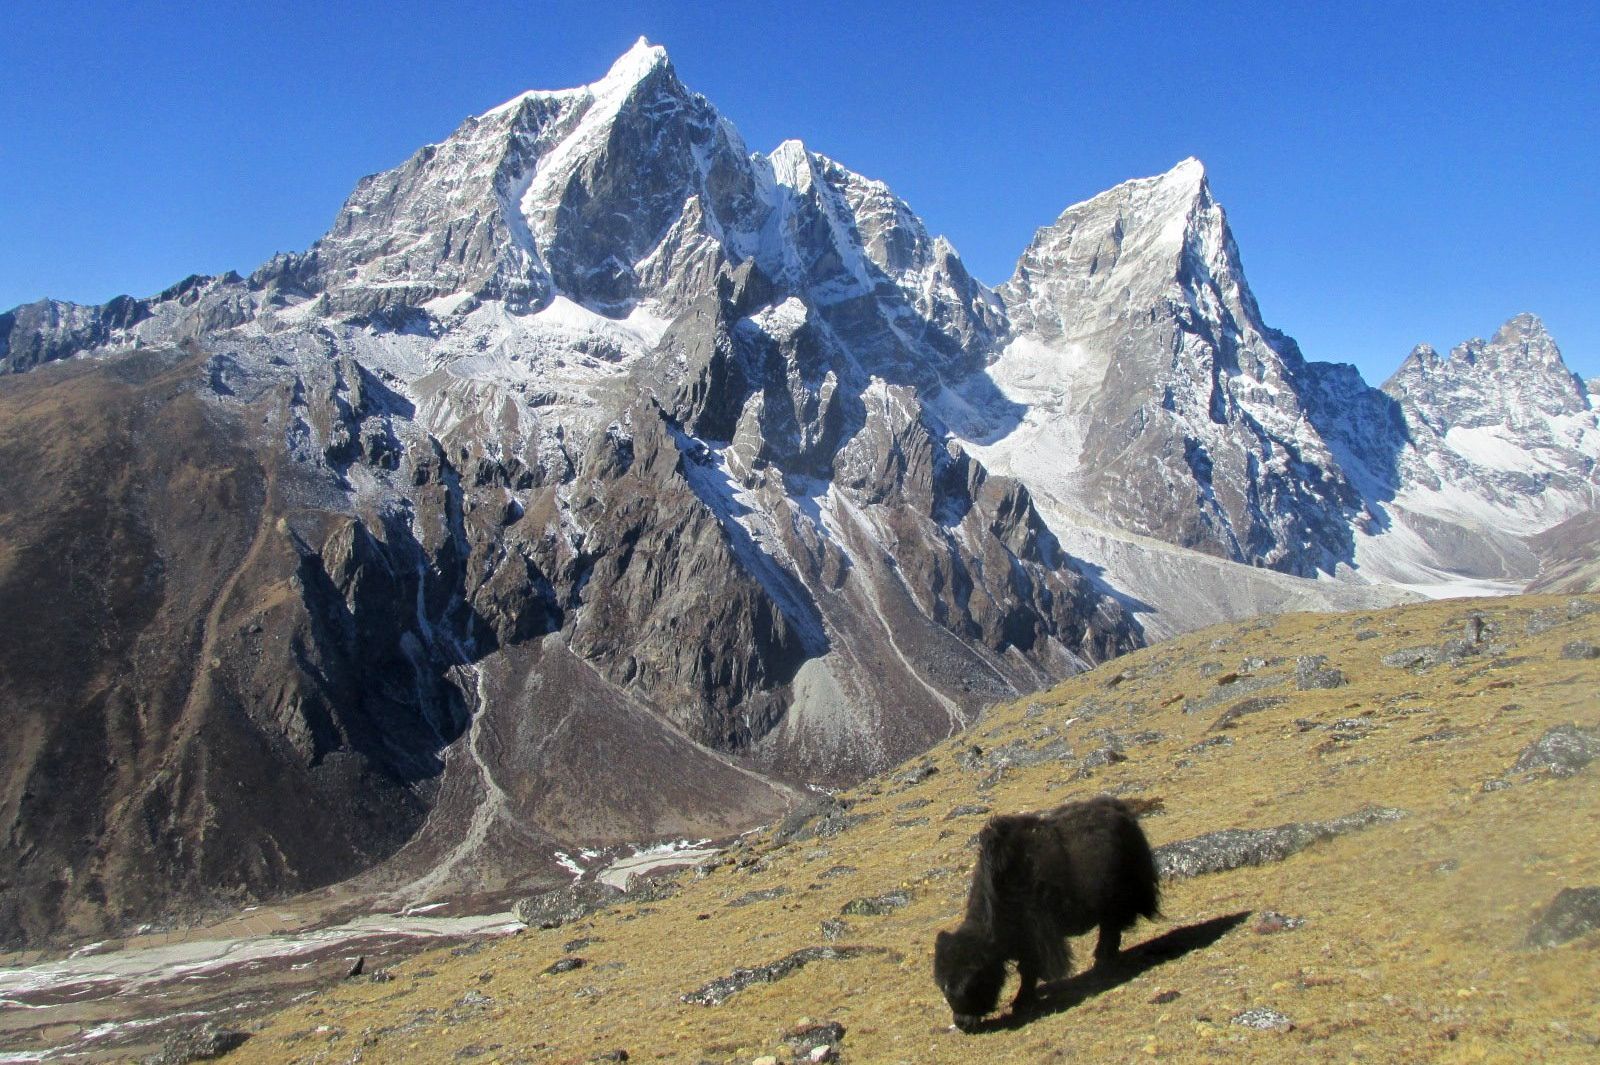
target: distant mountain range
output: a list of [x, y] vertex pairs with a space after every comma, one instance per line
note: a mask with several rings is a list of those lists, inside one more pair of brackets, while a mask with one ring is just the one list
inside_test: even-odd
[[971, 724], [979, 710], [1171, 632], [1268, 610], [1358, 607], [1467, 587], [1510, 591], [1540, 575], [1540, 555], [1585, 554], [1546, 532], [1596, 511], [1600, 435], [1591, 395], [1531, 314], [1444, 357], [1420, 347], [1380, 389], [1346, 366], [1312, 362], [1261, 318], [1224, 215], [1195, 159], [1072, 207], [1036, 235], [1009, 281], [991, 291], [890, 190], [793, 141], [752, 154], [726, 119], [680, 83], [663, 50], [641, 41], [592, 86], [520, 95], [356, 187], [327, 234], [307, 252], [277, 256], [249, 276], [192, 277], [157, 296], [86, 307], [45, 300], [0, 314], [0, 597], [0, 698], [9, 726], [0, 742], [0, 928], [9, 944], [85, 935], [352, 878], [396, 903], [559, 876], [554, 854], [573, 845], [725, 833], [774, 817], [810, 785], [854, 781]]

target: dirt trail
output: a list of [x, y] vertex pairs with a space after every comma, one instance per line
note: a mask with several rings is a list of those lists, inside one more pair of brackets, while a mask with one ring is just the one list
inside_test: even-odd
[[452, 750], [452, 757], [463, 751], [474, 763], [482, 796], [460, 840], [433, 869], [384, 896], [387, 904], [400, 906], [414, 905], [427, 900], [431, 893], [446, 885], [454, 873], [483, 847], [495, 822], [503, 819], [515, 829], [519, 827], [509, 815], [510, 799], [497, 782], [480, 746], [488, 707], [484, 670], [481, 664], [460, 666], [460, 671], [471, 675], [474, 704], [466, 742]]

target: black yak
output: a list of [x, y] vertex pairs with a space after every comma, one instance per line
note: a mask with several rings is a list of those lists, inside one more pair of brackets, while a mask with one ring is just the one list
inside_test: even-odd
[[1132, 806], [1116, 798], [1100, 796], [1089, 801], [1067, 804], [1045, 813], [993, 816], [980, 833], [978, 858], [962, 924], [953, 931], [940, 931], [935, 942], [934, 974], [960, 1028], [969, 1029], [996, 1007], [1009, 960], [1017, 960], [1021, 984], [1012, 1008], [1032, 1002], [1038, 982], [1059, 979], [1069, 974], [1071, 961], [1066, 938], [1099, 927], [1095, 964], [1108, 965], [1118, 957], [1121, 934], [1140, 918], [1158, 916], [1159, 890], [1153, 855]]

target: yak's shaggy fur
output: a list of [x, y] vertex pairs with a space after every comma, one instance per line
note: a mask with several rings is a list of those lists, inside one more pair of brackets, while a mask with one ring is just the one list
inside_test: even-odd
[[1140, 918], [1158, 916], [1159, 894], [1155, 861], [1132, 807], [1117, 798], [1101, 796], [1089, 801], [1064, 805], [1046, 813], [1004, 815], [991, 818], [980, 834], [978, 859], [962, 924], [953, 931], [940, 931], [935, 944], [935, 977], [961, 1028], [969, 1028], [997, 1005], [1008, 961], [1017, 960], [1021, 983], [1013, 1007], [1032, 1001], [1038, 982], [1062, 978], [1070, 972], [1071, 958], [1066, 938], [1099, 927], [1096, 965], [1112, 964], [1119, 954], [1121, 934]]

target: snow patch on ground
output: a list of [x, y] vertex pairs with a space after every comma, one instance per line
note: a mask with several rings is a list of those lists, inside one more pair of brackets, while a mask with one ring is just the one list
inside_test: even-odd
[[636, 305], [625, 318], [610, 318], [597, 313], [561, 295], [556, 295], [546, 307], [527, 317], [529, 322], [554, 326], [573, 332], [617, 336], [633, 340], [647, 348], [657, 345], [671, 322], [653, 313], [645, 304]]
[[718, 848], [709, 845], [710, 841], [682, 839], [645, 847], [634, 846], [632, 855], [616, 859], [598, 877], [600, 882], [619, 889], [626, 889], [630, 878], [645, 875], [653, 871], [692, 864], [717, 853]]
[[1493, 469], [1527, 472], [1537, 472], [1545, 466], [1521, 444], [1509, 438], [1505, 430], [1498, 426], [1465, 427], [1453, 426], [1446, 433], [1444, 439], [1446, 444], [1473, 464]]
[[765, 308], [748, 319], [767, 336], [781, 342], [790, 339], [804, 327], [807, 319], [807, 309], [804, 303], [792, 295], [776, 306]]
[[1070, 555], [1081, 562], [1094, 581], [1132, 609], [1148, 640], [1154, 642], [1223, 621], [1281, 612], [1371, 609], [1414, 599], [1410, 593], [1381, 585], [1301, 578], [1200, 553], [1136, 534], [1074, 522], [1058, 505], [1035, 498], [1042, 516]]

